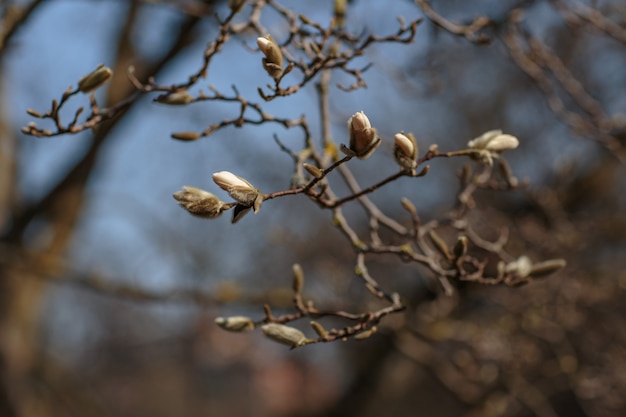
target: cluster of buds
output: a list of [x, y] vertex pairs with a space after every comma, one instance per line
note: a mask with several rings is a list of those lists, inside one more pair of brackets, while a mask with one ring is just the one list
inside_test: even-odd
[[365, 159], [372, 155], [372, 154], [380, 144], [382, 141], [380, 137], [378, 137], [376, 129], [371, 127], [370, 121], [363, 111], [354, 114], [348, 121], [349, 137], [349, 148], [342, 144], [341, 147], [342, 152], [349, 156], [355, 156], [360, 159]]
[[472, 157], [484, 163], [491, 165], [493, 164], [493, 158], [498, 158], [501, 152], [514, 149], [518, 147], [519, 143], [518, 139], [511, 135], [503, 134], [501, 130], [491, 130], [468, 142], [468, 147], [475, 152], [473, 152]]
[[276, 80], [279, 80], [283, 73], [283, 56], [279, 46], [275, 42], [270, 35], [257, 38], [257, 44], [260, 50], [265, 56], [262, 61], [264, 68], [269, 75]]
[[403, 169], [411, 170], [415, 168], [417, 164], [416, 162], [418, 154], [418, 146], [415, 137], [410, 133], [406, 134], [402, 133], [397, 133], [394, 137], [394, 158]]
[[222, 171], [213, 174], [212, 178], [215, 183], [229, 194], [237, 202], [229, 203], [222, 202], [218, 197], [211, 193], [201, 189], [188, 186], [184, 186], [182, 191], [175, 192], [173, 196], [179, 203], [184, 208], [193, 215], [205, 218], [216, 218], [225, 211], [234, 207], [233, 218], [232, 222], [235, 223], [242, 217], [252, 208], [256, 214], [260, 208], [263, 198], [262, 193], [246, 180], [227, 171]]

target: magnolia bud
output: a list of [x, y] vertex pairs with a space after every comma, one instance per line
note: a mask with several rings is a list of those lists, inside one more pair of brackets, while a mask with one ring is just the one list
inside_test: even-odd
[[269, 338], [279, 343], [287, 345], [293, 348], [301, 346], [307, 342], [306, 336], [298, 329], [280, 324], [274, 323], [269, 323], [261, 327], [264, 334]]
[[173, 139], [184, 141], [191, 141], [199, 139], [202, 136], [198, 133], [196, 132], [192, 132], [186, 131], [184, 132], [175, 132], [170, 135]]
[[313, 165], [306, 163], [302, 164], [306, 170], [314, 177], [317, 179], [319, 179], [323, 177], [323, 172], [317, 167]]
[[246, 207], [254, 206], [255, 213], [257, 212], [262, 201], [262, 197], [259, 190], [255, 188], [246, 180], [227, 171], [222, 171], [213, 174], [212, 179], [219, 187], [228, 192], [231, 197]]
[[266, 56], [263, 59], [263, 66], [270, 76], [276, 80], [277, 80], [283, 75], [283, 58], [282, 53], [279, 47], [271, 37], [269, 34], [265, 37], [261, 37], [257, 38], [257, 44], [261, 51]]
[[88, 93], [98, 88], [103, 85], [106, 81], [112, 77], [113, 73], [111, 69], [101, 64], [95, 70], [81, 78], [78, 83], [78, 89], [84, 93]]
[[349, 137], [349, 149], [360, 159], [365, 159], [369, 157], [380, 144], [381, 140], [377, 135], [376, 129], [372, 128], [369, 120], [365, 113], [361, 111], [354, 114], [348, 121]]
[[394, 137], [394, 157], [400, 166], [406, 169], [412, 169], [416, 167], [416, 161], [418, 153], [418, 147], [414, 136], [410, 133], [406, 135], [402, 133], [397, 133]]
[[497, 157], [500, 152], [517, 148], [519, 144], [519, 142], [517, 138], [511, 135], [503, 134], [501, 130], [491, 130], [468, 142], [468, 147], [475, 151], [474, 157], [485, 163], [492, 165], [493, 161], [492, 158]]
[[244, 316], [232, 316], [230, 317], [219, 317], [215, 319], [215, 323], [220, 327], [226, 330], [234, 332], [248, 332], [254, 329], [255, 325], [253, 321], [249, 318]]
[[176, 92], [176, 93], [160, 95], [156, 100], [157, 102], [165, 104], [174, 105], [183, 105], [188, 104], [195, 99], [186, 91], [181, 92]]
[[215, 218], [222, 214], [223, 211], [230, 209], [233, 205], [232, 203], [228, 204], [224, 203], [211, 193], [198, 188], [188, 186], [184, 186], [183, 191], [179, 191], [173, 194], [174, 199], [191, 214], [203, 218]]

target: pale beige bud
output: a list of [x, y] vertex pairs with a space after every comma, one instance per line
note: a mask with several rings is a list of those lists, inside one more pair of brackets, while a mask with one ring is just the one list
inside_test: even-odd
[[101, 64], [95, 70], [81, 78], [78, 83], [78, 88], [81, 92], [86, 93], [93, 91], [101, 86], [112, 77], [113, 73], [111, 69]]
[[302, 164], [306, 170], [314, 177], [318, 179], [322, 178], [323, 174], [323, 172], [317, 167], [313, 165], [306, 163]]
[[274, 323], [269, 323], [261, 327], [264, 334], [269, 338], [279, 343], [287, 345], [293, 348], [296, 347], [301, 346], [307, 342], [306, 336], [298, 329], [280, 324]]
[[361, 111], [354, 114], [348, 121], [349, 137], [349, 149], [360, 159], [365, 159], [369, 157], [380, 144], [381, 140], [377, 135], [376, 129], [372, 128], [369, 120], [365, 113]]
[[191, 103], [194, 99], [188, 92], [184, 91], [159, 96], [156, 100], [159, 103], [171, 105], [183, 105]]
[[496, 159], [499, 153], [517, 148], [519, 144], [519, 140], [515, 137], [507, 134], [503, 134], [501, 130], [491, 130], [468, 142], [468, 147], [471, 149], [476, 151], [474, 157], [485, 163], [492, 165], [494, 156]]
[[394, 157], [400, 166], [407, 169], [412, 169], [416, 167], [416, 161], [418, 154], [418, 146], [415, 137], [411, 134], [397, 133], [394, 137]]
[[215, 319], [215, 323], [220, 327], [226, 330], [233, 332], [248, 332], [254, 329], [255, 325], [253, 321], [249, 318], [244, 316], [232, 316], [230, 317], [219, 317]]
[[223, 211], [230, 209], [233, 205], [232, 203], [228, 204], [224, 203], [211, 193], [198, 188], [188, 186], [184, 186], [182, 191], [179, 191], [173, 194], [174, 199], [192, 215], [204, 218], [215, 218], [222, 214]]
[[266, 56], [263, 59], [263, 67], [271, 77], [277, 80], [282, 76], [283, 70], [283, 58], [282, 53], [279, 47], [269, 34], [265, 37], [261, 37], [257, 38], [257, 44], [260, 50]]
[[223, 171], [212, 174], [212, 179], [219, 187], [228, 192], [231, 197], [246, 207], [252, 207], [254, 204], [254, 211], [257, 212], [262, 201], [262, 197], [258, 189], [254, 188], [248, 181], [227, 171]]

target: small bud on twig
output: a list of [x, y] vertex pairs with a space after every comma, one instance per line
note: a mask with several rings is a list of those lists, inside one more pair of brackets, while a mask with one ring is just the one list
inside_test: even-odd
[[321, 339], [326, 340], [329, 336], [327, 330], [319, 323], [315, 321], [311, 321], [310, 324], [311, 326]]
[[204, 218], [215, 218], [222, 214], [222, 212], [231, 208], [234, 204], [231, 203], [227, 204], [221, 201], [221, 200], [211, 193], [198, 188], [188, 186], [184, 186], [183, 191], [179, 191], [173, 194], [174, 199], [192, 215]]
[[78, 83], [78, 89], [84, 93], [88, 93], [98, 88], [103, 85], [106, 81], [112, 77], [113, 73], [111, 69], [101, 64], [95, 70], [81, 78]]
[[179, 92], [168, 94], [161, 95], [155, 99], [159, 103], [171, 105], [183, 105], [188, 104], [195, 99], [186, 91], [181, 91], [183, 92]]
[[306, 163], [302, 164], [306, 170], [314, 177], [319, 180], [323, 175], [322, 171], [317, 167], [313, 165]]
[[[360, 159], [366, 159], [372, 154], [382, 141], [377, 135], [376, 129], [372, 128], [369, 120], [363, 111], [354, 114], [348, 121], [349, 137], [349, 150], [353, 152], [356, 157]], [[345, 146], [341, 148], [344, 150]]]
[[491, 165], [493, 164], [493, 158], [497, 158], [501, 152], [514, 149], [518, 147], [519, 143], [518, 139], [511, 135], [503, 134], [501, 130], [491, 130], [468, 142], [468, 147], [475, 151], [474, 157], [484, 163]]
[[418, 146], [415, 137], [410, 133], [406, 134], [398, 133], [394, 137], [394, 157], [400, 166], [406, 169], [412, 169], [416, 167], [416, 162], [418, 154]]
[[215, 323], [220, 327], [226, 330], [233, 332], [248, 332], [254, 329], [255, 325], [253, 321], [249, 318], [244, 316], [232, 316], [230, 317], [219, 317], [215, 319]]
[[257, 44], [261, 51], [265, 56], [262, 61], [264, 68], [271, 77], [277, 80], [283, 75], [283, 58], [282, 53], [279, 47], [269, 34], [266, 36], [257, 38]]
[[279, 343], [287, 345], [293, 348], [301, 346], [307, 342], [306, 336], [298, 329], [280, 324], [274, 323], [269, 323], [261, 327], [264, 334], [269, 338]]
[[229, 195], [238, 202], [245, 207], [253, 207], [256, 214], [262, 201], [262, 196], [259, 190], [255, 188], [246, 180], [227, 171], [222, 171], [213, 174], [212, 179], [219, 187], [228, 192]]
[[184, 141], [191, 141], [199, 139], [201, 136], [199, 133], [195, 132], [175, 132], [170, 135], [173, 139]]

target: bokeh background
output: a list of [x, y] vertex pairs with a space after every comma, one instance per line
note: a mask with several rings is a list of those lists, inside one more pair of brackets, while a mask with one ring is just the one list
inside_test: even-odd
[[[201, 66], [203, 50], [218, 32], [214, 14], [227, 15], [226, 2], [190, 0], [134, 1], [57, 0], [53, 1], [6, 1], [1, 5], [0, 84], [0, 416], [368, 416], [391, 415], [462, 416], [618, 416], [626, 414], [626, 176], [623, 147], [626, 141], [626, 8], [621, 1], [431, 1], [430, 6], [449, 21], [465, 25], [484, 15], [493, 22], [482, 30], [489, 43], [450, 33], [425, 18], [412, 45], [376, 44], [356, 64], [374, 63], [363, 76], [369, 87], [348, 93], [331, 90], [333, 136], [337, 142], [347, 142], [346, 119], [363, 109], [386, 141], [371, 159], [350, 166], [365, 185], [395, 170], [390, 137], [399, 130], [415, 133], [422, 150], [435, 143], [443, 150], [462, 149], [468, 140], [495, 127], [519, 137], [521, 146], [506, 156], [516, 175], [530, 182], [524, 191], [478, 194], [474, 222], [491, 237], [504, 227], [510, 230], [509, 251], [536, 259], [565, 258], [569, 266], [556, 275], [517, 289], [458, 284], [455, 295], [443, 297], [429, 274], [382, 257], [372, 268], [381, 284], [411, 300], [407, 312], [384, 322], [379, 334], [365, 341], [316, 345], [290, 351], [254, 333], [242, 335], [225, 332], [214, 325], [214, 317], [243, 314], [263, 318], [262, 303], [290, 307], [291, 264], [301, 263], [306, 275], [306, 294], [326, 306], [351, 309], [371, 301], [353, 277], [353, 250], [332, 225], [330, 215], [301, 196], [271, 200], [233, 226], [226, 217], [210, 221], [191, 217], [170, 196], [185, 184], [216, 191], [209, 175], [225, 169], [247, 178], [265, 192], [288, 188], [294, 163], [276, 144], [273, 135], [296, 150], [302, 144], [301, 132], [271, 124], [224, 129], [191, 144], [170, 139], [171, 132], [201, 129], [239, 114], [236, 104], [202, 102], [177, 108], [152, 102], [154, 95], [143, 95], [128, 110], [99, 130], [50, 138], [27, 137], [19, 130], [33, 120], [25, 109], [47, 110], [51, 101], [101, 63], [115, 69], [114, 79], [96, 93], [103, 106], [114, 104], [134, 91], [125, 74], [130, 64], [164, 84], [180, 82]], [[401, 196], [411, 198], [423, 219], [436, 218], [454, 203], [460, 160], [435, 160], [425, 179], [396, 181], [371, 197], [392, 216], [402, 219]], [[253, 37], [239, 36], [230, 41], [212, 63], [207, 78], [197, 86], [206, 92], [209, 84], [226, 93], [235, 84], [242, 95], [261, 104], [256, 88], [268, 84]], [[409, 21], [425, 17], [422, 7], [410, 1], [351, 0], [345, 25], [351, 31], [389, 35], [397, 30], [397, 15]], [[313, 85], [293, 96], [262, 104], [267, 112], [286, 119], [306, 115], [315, 138], [321, 135], [318, 99]], [[536, 39], [550, 51], [547, 55], [528, 53], [542, 77], [530, 76], [511, 47], [512, 10], [518, 9], [520, 39]], [[333, 15], [333, 1], [285, 1], [280, 4], [325, 25]], [[262, 20], [278, 40], [287, 28], [279, 15], [267, 13]], [[78, 106], [88, 106], [87, 96], [76, 96], [64, 111], [69, 119]]]

